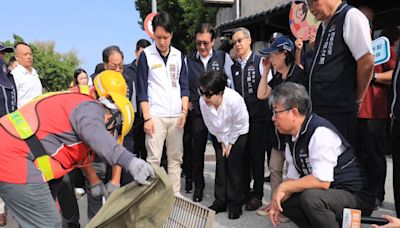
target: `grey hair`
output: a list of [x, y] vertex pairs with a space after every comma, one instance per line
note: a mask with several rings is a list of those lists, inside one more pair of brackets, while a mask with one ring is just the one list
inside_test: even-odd
[[243, 32], [243, 33], [247, 38], [251, 38], [251, 34], [249, 30], [247, 28], [243, 27], [239, 27], [233, 30], [235, 31], [232, 32], [232, 36], [233, 35], [238, 32]]
[[269, 99], [269, 104], [272, 108], [272, 105], [277, 104], [283, 105], [285, 109], [293, 108], [297, 108], [300, 114], [304, 115], [308, 115], [311, 111], [311, 100], [304, 86], [296, 83], [288, 82], [280, 85], [273, 89], [271, 95]]

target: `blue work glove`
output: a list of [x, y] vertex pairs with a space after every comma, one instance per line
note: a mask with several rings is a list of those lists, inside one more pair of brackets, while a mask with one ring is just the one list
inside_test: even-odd
[[106, 185], [105, 187], [108, 194], [111, 195], [111, 193], [121, 187], [119, 186], [121, 185], [117, 185], [113, 184], [110, 180]]
[[90, 185], [90, 190], [93, 197], [94, 198], [99, 200], [100, 199], [104, 196], [104, 197], [108, 198], [109, 195], [108, 192], [107, 192], [103, 182], [102, 183], [101, 181], [96, 184], [92, 185]]
[[130, 173], [137, 183], [144, 185], [150, 185], [150, 182], [146, 180], [150, 177], [154, 178], [155, 176], [154, 170], [149, 163], [141, 159], [134, 157], [130, 163], [129, 166], [129, 171]]

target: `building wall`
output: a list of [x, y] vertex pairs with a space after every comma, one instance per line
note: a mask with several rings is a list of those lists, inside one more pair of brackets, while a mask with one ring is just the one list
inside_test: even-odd
[[[240, 0], [241, 4], [240, 9], [240, 17], [245, 17], [253, 15], [269, 9], [281, 4], [284, 3], [291, 1], [292, 0]], [[221, 8], [218, 13], [217, 15], [216, 22], [216, 26], [223, 23], [236, 19], [236, 1], [235, 3], [232, 7], [226, 8]]]

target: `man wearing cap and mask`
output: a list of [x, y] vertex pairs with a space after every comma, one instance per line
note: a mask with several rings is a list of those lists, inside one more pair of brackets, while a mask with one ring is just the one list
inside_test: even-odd
[[[13, 52], [13, 48], [5, 46], [0, 44], [0, 105], [0, 117], [9, 113], [15, 110], [17, 105], [17, 96], [14, 82], [12, 76], [8, 74], [7, 68], [5, 63], [4, 65], [4, 60], [6, 53], [10, 53]], [[7, 217], [5, 211], [5, 206], [3, 201], [0, 197], [0, 226], [6, 225], [6, 219]]]
[[132, 126], [134, 116], [132, 105], [126, 97], [126, 84], [121, 74], [114, 71], [105, 71], [98, 75], [94, 83], [99, 98], [97, 101], [91, 97], [84, 94], [69, 92], [50, 93], [37, 98], [14, 112], [0, 119], [0, 135], [2, 139], [0, 143], [0, 194], [21, 227], [33, 226], [42, 227], [60, 227], [61, 223], [59, 214], [46, 182], [60, 177], [67, 173], [74, 168], [82, 166], [91, 162], [93, 158], [93, 151], [112, 165], [118, 164], [130, 173], [139, 184], [149, 184], [147, 178], [154, 175], [154, 171], [149, 164], [142, 160], [138, 159], [121, 145], [117, 141], [110, 132], [117, 132], [118, 127], [122, 130], [117, 140], [122, 140]]
[[[4, 63], [5, 57], [5, 56], [7, 53], [11, 53], [15, 51], [14, 50], [13, 48], [8, 46], [4, 46], [4, 45], [0, 43], [0, 60]], [[4, 72], [2, 73], [7, 73], [7, 66], [5, 64], [3, 66], [2, 64], [1, 70]]]

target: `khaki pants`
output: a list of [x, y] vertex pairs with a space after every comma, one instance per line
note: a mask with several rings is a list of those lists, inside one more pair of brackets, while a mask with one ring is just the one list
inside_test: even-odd
[[174, 192], [179, 192], [180, 190], [181, 167], [183, 154], [183, 129], [178, 128], [178, 118], [166, 118], [154, 117], [152, 118], [155, 129], [155, 132], [152, 136], [146, 135], [145, 143], [148, 154], [147, 161], [152, 164], [160, 166], [160, 164], [163, 150], [164, 142], [167, 150], [168, 168], [168, 175], [173, 187]]
[[272, 148], [271, 152], [271, 156], [269, 165], [270, 175], [271, 193], [271, 197], [276, 189], [282, 181], [283, 168], [285, 160], [285, 156], [284, 151], [279, 151], [274, 148]]

